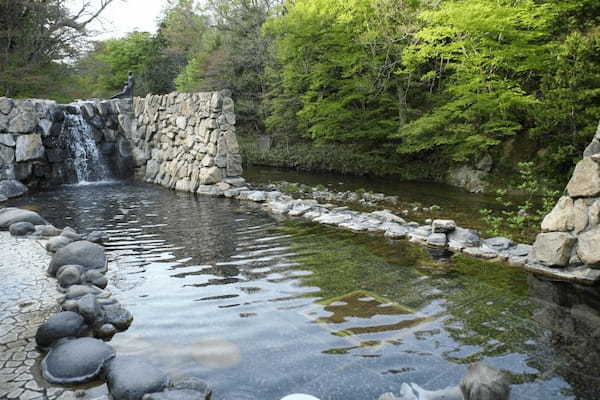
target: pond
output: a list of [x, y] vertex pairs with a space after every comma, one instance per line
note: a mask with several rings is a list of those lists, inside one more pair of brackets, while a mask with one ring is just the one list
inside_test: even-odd
[[402, 382], [414, 382], [431, 391], [459, 383], [469, 362], [481, 360], [510, 374], [513, 385], [513, 399], [595, 399], [600, 392], [599, 363], [600, 302], [597, 291], [537, 280], [514, 268], [431, 252], [404, 241], [390, 241], [378, 235], [357, 234], [298, 220], [273, 218], [253, 203], [174, 192], [154, 185], [126, 182], [100, 185], [68, 186], [34, 194], [10, 203], [35, 209], [58, 227], [68, 225], [83, 233], [98, 229], [109, 233], [111, 291], [135, 316], [129, 331], [117, 334], [111, 342], [120, 354], [140, 354], [174, 374], [199, 376], [214, 387], [214, 399], [277, 399], [294, 392], [310, 393], [324, 400], [376, 400], [383, 392], [398, 392]]

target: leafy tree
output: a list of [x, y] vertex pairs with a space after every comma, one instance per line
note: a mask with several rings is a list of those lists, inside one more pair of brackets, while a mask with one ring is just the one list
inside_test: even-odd
[[76, 57], [81, 49], [82, 42], [90, 36], [86, 26], [98, 17], [113, 0], [87, 1], [80, 2], [80, 8], [74, 11], [70, 10], [62, 0], [31, 1], [27, 0], [0, 0], [0, 90], [3, 96], [20, 97], [37, 97], [45, 93], [52, 94], [51, 88], [56, 86], [56, 76], [69, 70], [69, 66], [64, 63], [66, 59]]

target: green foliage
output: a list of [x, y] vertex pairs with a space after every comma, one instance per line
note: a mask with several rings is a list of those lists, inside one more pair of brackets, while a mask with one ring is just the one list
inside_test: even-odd
[[507, 189], [497, 189], [496, 194], [496, 200], [504, 208], [500, 210], [480, 209], [484, 220], [488, 225], [487, 233], [493, 236], [507, 235], [512, 236], [517, 232], [522, 237], [531, 240], [530, 234], [539, 230], [539, 225], [543, 219], [551, 210], [559, 196], [559, 191], [548, 189], [535, 174], [533, 162], [523, 162], [518, 164], [520, 181], [516, 188], [525, 195], [517, 204], [507, 198]]

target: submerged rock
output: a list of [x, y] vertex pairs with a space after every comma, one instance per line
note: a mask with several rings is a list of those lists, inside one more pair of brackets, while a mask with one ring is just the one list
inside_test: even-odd
[[29, 189], [23, 184], [17, 180], [13, 179], [6, 180], [0, 181], [0, 196], [8, 198], [18, 197], [24, 195]]
[[157, 393], [146, 394], [142, 399], [145, 400], [210, 400], [212, 393], [210, 386], [200, 379], [193, 377], [187, 377], [173, 382], [173, 387], [167, 389], [161, 392]]
[[108, 361], [115, 357], [114, 349], [106, 343], [100, 340], [92, 338], [78, 338], [80, 339], [67, 340], [63, 339], [54, 346], [42, 361], [42, 370], [44, 378], [52, 383], [62, 384], [83, 383], [93, 380], [100, 374]]
[[161, 392], [169, 385], [170, 379], [165, 373], [151, 364], [145, 359], [134, 357], [117, 357], [112, 361], [108, 367], [107, 380], [109, 391], [114, 400], [141, 400], [145, 394], [152, 393]]

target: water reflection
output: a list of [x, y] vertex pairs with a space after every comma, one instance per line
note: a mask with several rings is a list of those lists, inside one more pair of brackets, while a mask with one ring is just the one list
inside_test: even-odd
[[530, 294], [534, 303], [538, 306], [533, 316], [534, 320], [549, 331], [546, 338], [554, 352], [560, 356], [555, 364], [549, 365], [548, 369], [556, 371], [570, 383], [577, 398], [597, 398], [600, 391], [600, 372], [597, 368], [600, 364], [600, 293], [598, 289], [561, 282], [556, 282], [531, 276], [528, 280]]
[[[379, 236], [353, 233], [295, 221], [277, 222], [249, 203], [171, 192], [155, 186], [134, 184], [66, 187], [16, 200], [12, 204], [40, 207], [44, 216], [59, 226], [70, 225], [81, 231], [100, 230], [110, 234], [111, 286], [114, 293], [136, 316], [131, 329], [114, 337], [112, 344], [122, 353], [143, 354], [172, 371], [204, 378], [215, 387], [215, 399], [275, 399], [292, 392], [312, 393], [323, 400], [377, 399], [382, 393], [398, 391], [402, 383], [412, 382], [431, 390], [457, 384], [464, 375], [467, 363], [480, 360], [511, 374], [515, 399], [593, 399], [600, 386], [593, 368], [599, 360], [597, 339], [600, 302], [588, 292], [548, 289], [545, 282], [532, 284], [521, 271], [479, 261], [428, 254], [425, 249], [405, 242], [390, 242]], [[534, 295], [537, 287], [543, 296]]]

